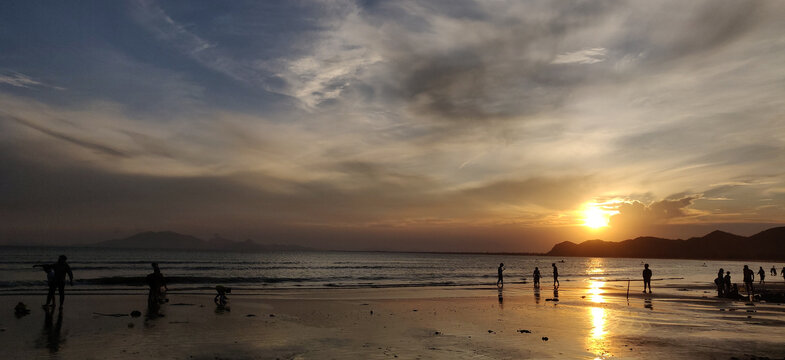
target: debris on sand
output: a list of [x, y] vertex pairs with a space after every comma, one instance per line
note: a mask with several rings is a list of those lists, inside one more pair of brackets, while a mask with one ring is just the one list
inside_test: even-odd
[[103, 313], [93, 312], [93, 315], [99, 316], [112, 317], [122, 317], [129, 316], [129, 314], [119, 313], [115, 313], [111, 314]]
[[550, 339], [547, 337], [542, 337], [543, 342], [544, 341], [548, 341]]
[[531, 333], [531, 331], [526, 329], [519, 329], [518, 332], [521, 333]]
[[29, 314], [30, 314], [30, 310], [27, 307], [23, 302], [19, 302], [14, 308], [15, 312], [15, 316], [20, 318]]
[[141, 312], [137, 310], [135, 310], [130, 313], [130, 316], [136, 318], [136, 317], [140, 317], [141, 316]]

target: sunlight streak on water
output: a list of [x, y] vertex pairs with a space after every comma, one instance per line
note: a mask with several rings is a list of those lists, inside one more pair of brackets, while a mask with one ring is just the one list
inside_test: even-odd
[[604, 303], [605, 299], [603, 295], [604, 291], [602, 288], [606, 283], [602, 281], [590, 280], [588, 292], [590, 301], [594, 303]]
[[[605, 359], [610, 355], [607, 350], [607, 339], [608, 332], [606, 328], [607, 310], [601, 306], [607, 301], [603, 295], [604, 291], [603, 288], [605, 285], [604, 277], [591, 277], [589, 281], [587, 292], [588, 298], [591, 302], [599, 306], [589, 307], [589, 315], [591, 322], [591, 330], [587, 339], [587, 346], [591, 354], [595, 356], [594, 360]], [[592, 259], [588, 265], [585, 274], [595, 276], [604, 275], [603, 259]]]

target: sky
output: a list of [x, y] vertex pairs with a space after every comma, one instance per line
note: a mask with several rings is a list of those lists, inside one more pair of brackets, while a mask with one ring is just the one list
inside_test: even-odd
[[59, 2], [4, 1], [0, 3], [0, 244], [85, 244], [151, 230], [169, 230], [207, 238], [213, 236], [332, 249], [370, 250], [544, 252], [557, 242], [599, 238], [614, 241], [646, 235], [676, 238], [698, 237], [716, 229], [747, 235], [785, 223], [785, 10], [783, 1], [339, 1], [213, 1], [163, 2], [141, 1]]

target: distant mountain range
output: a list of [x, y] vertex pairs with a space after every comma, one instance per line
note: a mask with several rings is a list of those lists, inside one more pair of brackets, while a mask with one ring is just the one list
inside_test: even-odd
[[269, 244], [260, 244], [251, 240], [239, 241], [235, 241], [223, 238], [217, 235], [208, 240], [203, 240], [193, 236], [169, 231], [154, 232], [150, 231], [136, 234], [126, 238], [110, 240], [92, 244], [92, 246], [106, 248], [139, 249], [196, 250], [232, 251], [245, 252], [290, 251], [307, 251], [312, 249], [305, 247], [291, 245]]
[[568, 241], [556, 244], [546, 255], [551, 256], [608, 257], [643, 258], [700, 259], [727, 260], [785, 260], [785, 227], [775, 227], [747, 237], [720, 231], [714, 231], [702, 237], [695, 237], [685, 240], [676, 240], [652, 237], [640, 237], [619, 242], [611, 242], [600, 240], [589, 240], [578, 244]]

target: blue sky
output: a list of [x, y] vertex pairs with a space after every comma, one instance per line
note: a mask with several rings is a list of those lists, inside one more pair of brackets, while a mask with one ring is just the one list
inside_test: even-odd
[[[166, 230], [331, 248], [499, 251], [541, 251], [560, 240], [621, 239], [642, 235], [690, 237], [718, 228], [747, 235], [785, 222], [785, 83], [784, 4], [774, 1], [669, 1], [652, 3], [644, 1], [449, 1], [81, 2], [77, 4], [7, 1], [0, 4], [0, 214], [0, 243], [82, 243], [149, 230]], [[583, 225], [592, 216], [609, 224], [595, 229]]]

